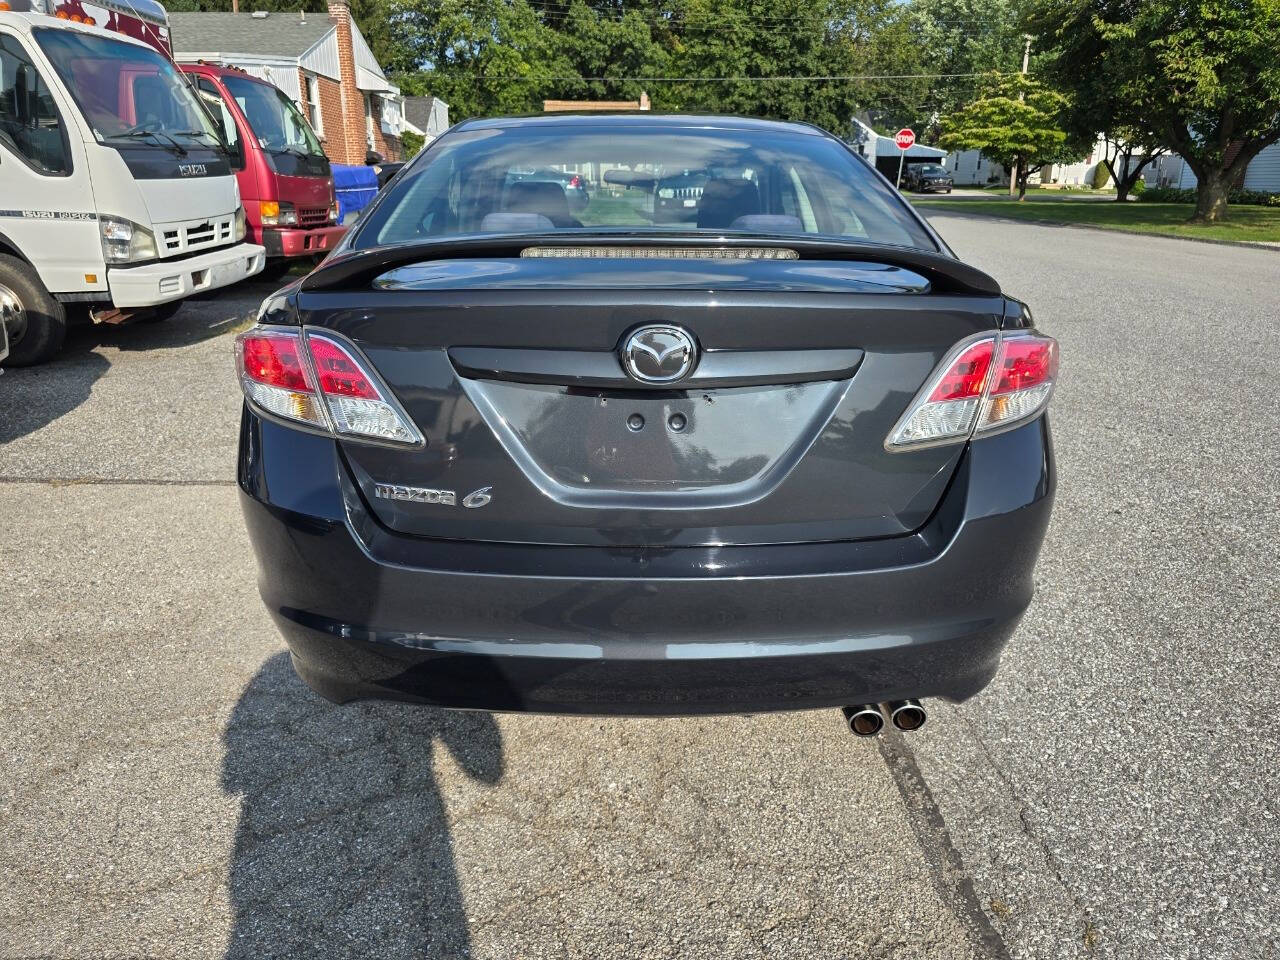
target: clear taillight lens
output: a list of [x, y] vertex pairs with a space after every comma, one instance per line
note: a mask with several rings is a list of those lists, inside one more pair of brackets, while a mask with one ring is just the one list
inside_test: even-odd
[[330, 433], [422, 446], [424, 438], [355, 347], [330, 334], [255, 327], [236, 337], [236, 355], [242, 388], [249, 401], [264, 412], [281, 418], [321, 428]]
[[891, 451], [967, 440], [970, 436], [996, 432], [1030, 420], [1043, 411], [1051, 396], [1058, 369], [1058, 348], [1055, 339], [1037, 334], [1020, 332], [990, 335], [961, 343], [948, 355], [889, 434], [884, 446]]
[[322, 334], [309, 334], [307, 338], [322, 394], [326, 400], [335, 429], [340, 433], [351, 434], [404, 443], [417, 444], [422, 442], [421, 435], [390, 397], [389, 392], [379, 386], [376, 378], [356, 357], [353, 350]]

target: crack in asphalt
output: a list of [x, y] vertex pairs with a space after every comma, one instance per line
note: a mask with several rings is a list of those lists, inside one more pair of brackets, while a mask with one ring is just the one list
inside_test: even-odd
[[1072, 892], [1066, 881], [1060, 862], [1051, 849], [1047, 841], [1034, 830], [1028, 817], [1029, 804], [1019, 795], [1010, 779], [998, 763], [985, 742], [969, 719], [958, 709], [954, 712], [976, 744], [1017, 810], [1017, 819], [1023, 834], [1038, 850], [1062, 892], [1083, 918], [1083, 935], [1086, 940], [1086, 947], [1092, 951], [1092, 947], [1088, 942], [1091, 930], [1096, 936], [1096, 929], [1093, 925], [1093, 911], [1088, 905]]
[[973, 880], [951, 838], [947, 825], [918, 765], [913, 752], [901, 734], [895, 731], [888, 731], [876, 738], [878, 749], [902, 797], [909, 824], [917, 840], [939, 897], [968, 932], [972, 946], [978, 955], [999, 960], [1012, 960], [1009, 948], [982, 908], [975, 891]]

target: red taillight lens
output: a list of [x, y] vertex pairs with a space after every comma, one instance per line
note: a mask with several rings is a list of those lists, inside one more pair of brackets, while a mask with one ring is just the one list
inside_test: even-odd
[[298, 348], [297, 337], [274, 335], [246, 335], [239, 343], [244, 374], [259, 383], [290, 390], [309, 391], [310, 387], [307, 381]]
[[946, 370], [942, 378], [929, 396], [929, 403], [981, 397], [995, 348], [995, 340], [984, 340], [967, 347]]
[[570, 178], [568, 185], [572, 188], [577, 188], [581, 186], [581, 178], [577, 175], [575, 175]]
[[350, 354], [333, 341], [313, 335], [308, 342], [314, 359], [321, 391], [327, 395], [351, 397], [372, 400], [381, 400], [380, 394]]
[[1051, 395], [1058, 368], [1058, 347], [1054, 339], [1033, 333], [1018, 332], [986, 337], [963, 346], [947, 358], [891, 431], [884, 446], [890, 450], [967, 440], [969, 436], [1003, 430], [1031, 419], [1043, 411]]
[[1000, 361], [990, 391], [992, 395], [1006, 394], [1031, 388], [1056, 378], [1058, 362], [1057, 342], [1051, 338], [1028, 335], [1004, 338]]
[[247, 398], [262, 409], [279, 417], [316, 426], [325, 426], [326, 422], [314, 392], [312, 380], [302, 355], [300, 338], [293, 332], [263, 330], [256, 328], [238, 336], [236, 340], [236, 356], [243, 390]]
[[327, 432], [418, 445], [426, 441], [354, 346], [328, 333], [304, 333], [299, 330], [256, 327], [236, 338], [236, 353], [243, 392], [252, 404], [269, 414], [318, 427]]

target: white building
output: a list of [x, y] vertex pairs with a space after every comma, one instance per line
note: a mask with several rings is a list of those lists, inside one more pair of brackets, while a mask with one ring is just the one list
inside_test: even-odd
[[881, 136], [865, 123], [852, 117], [850, 136], [847, 143], [892, 181], [896, 179], [901, 161], [904, 172], [906, 165], [925, 162], [940, 163], [947, 155], [946, 151], [916, 143], [902, 156], [903, 152], [897, 146], [892, 136]]
[[422, 137], [424, 147], [450, 127], [448, 113], [448, 104], [438, 97], [430, 96], [412, 96], [404, 98], [404, 128]]
[[955, 186], [985, 186], [992, 183], [1007, 183], [1008, 175], [1004, 167], [986, 157], [978, 150], [966, 150], [947, 154], [942, 164], [951, 175]]
[[[1250, 163], [1246, 169], [1243, 184], [1245, 189], [1271, 193], [1280, 193], [1280, 142], [1264, 148]], [[1181, 189], [1194, 189], [1197, 184], [1196, 174], [1181, 155], [1172, 154], [1161, 157], [1155, 165], [1155, 173], [1148, 176], [1148, 182], [1154, 185], [1165, 186]]]

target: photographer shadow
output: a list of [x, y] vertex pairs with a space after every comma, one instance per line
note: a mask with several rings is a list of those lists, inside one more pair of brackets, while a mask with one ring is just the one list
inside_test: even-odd
[[224, 789], [242, 800], [230, 871], [229, 891], [235, 915], [226, 957], [351, 956], [462, 958], [469, 956], [469, 935], [442, 792], [433, 770], [433, 751], [438, 741], [470, 779], [496, 785], [503, 772], [502, 740], [496, 722], [489, 713], [447, 711], [387, 703], [361, 703], [338, 707], [321, 700], [298, 680], [284, 652], [269, 659], [247, 687], [233, 711], [225, 733]]

